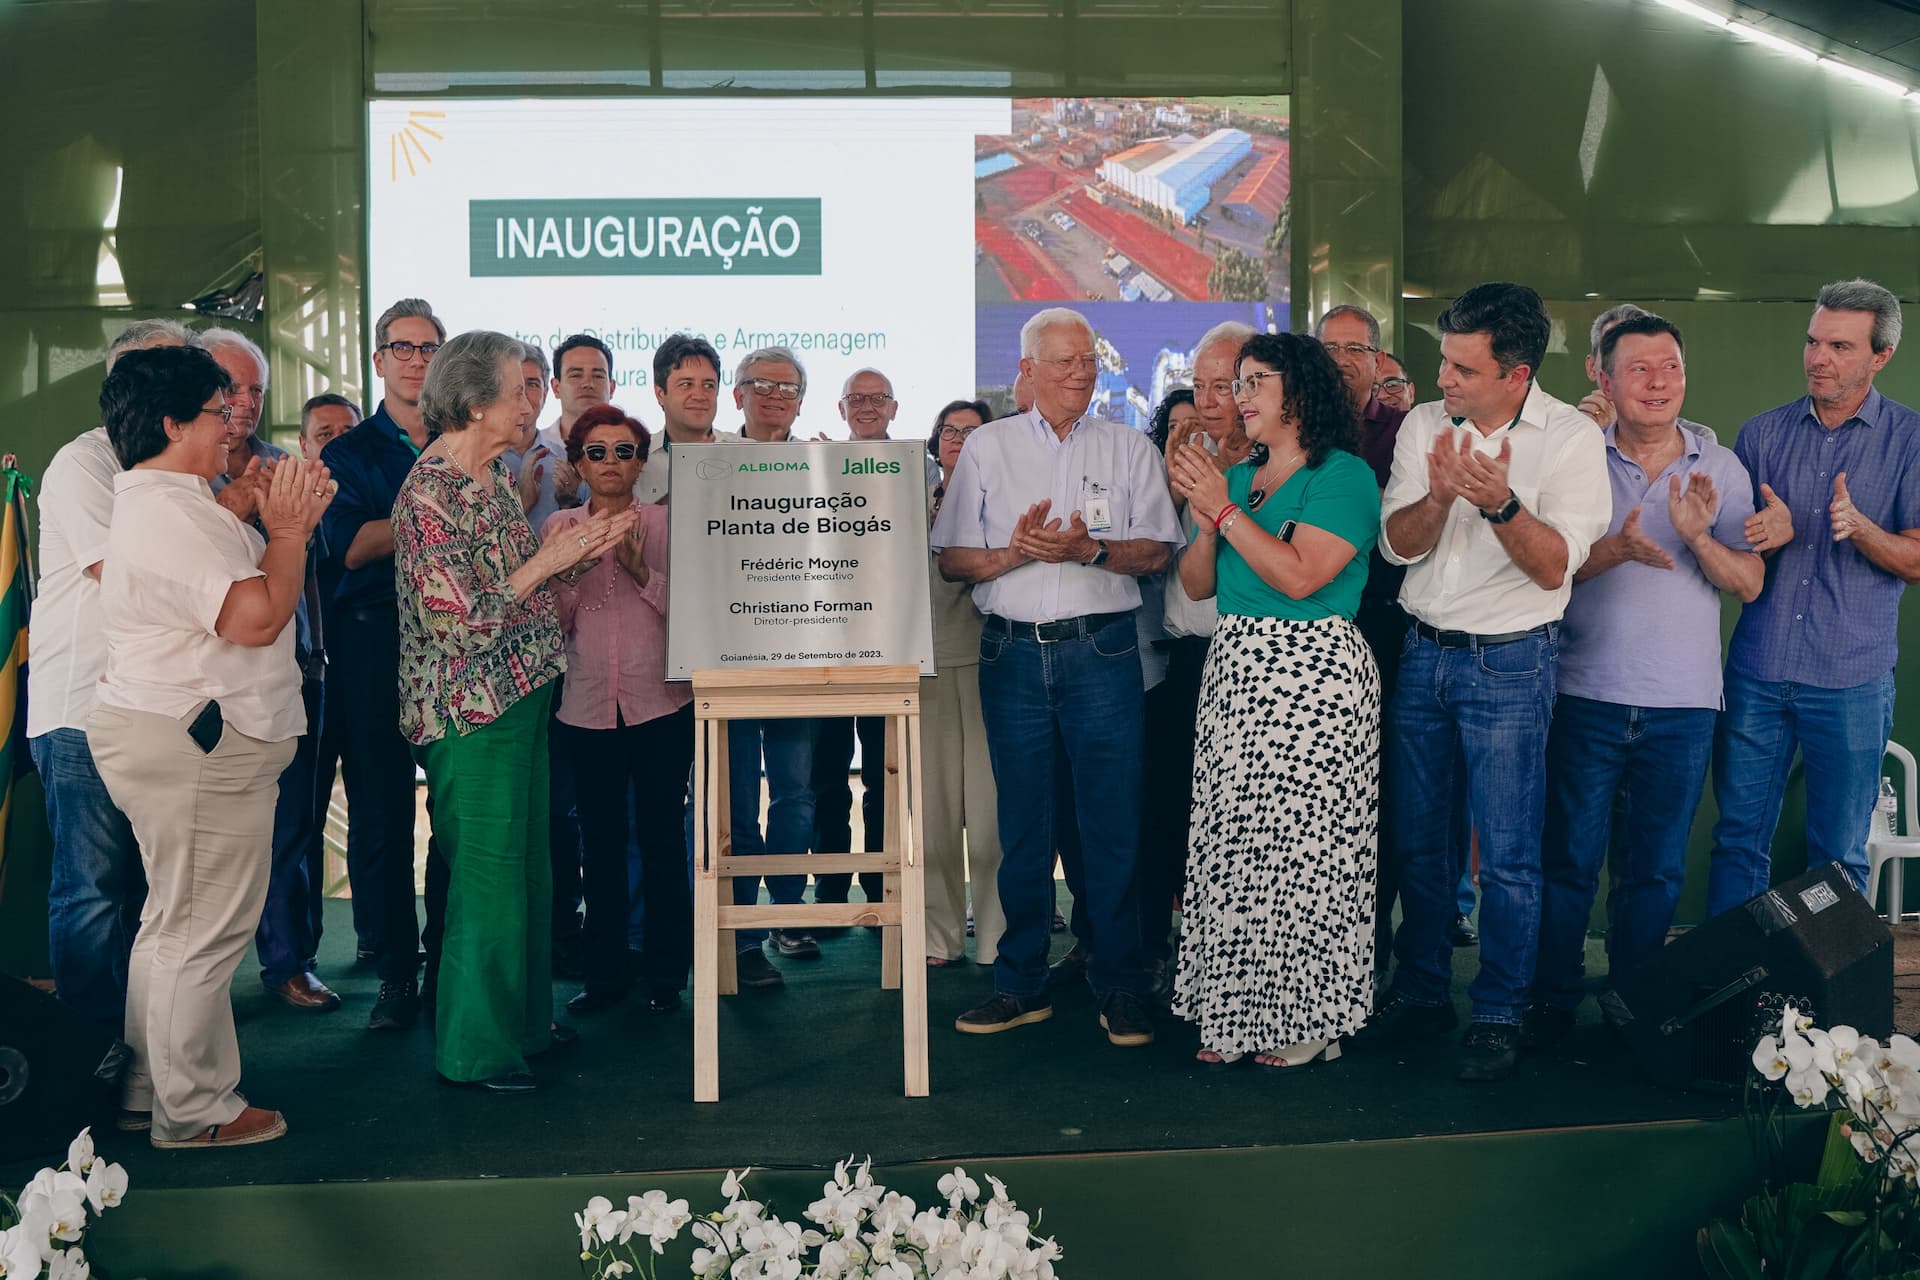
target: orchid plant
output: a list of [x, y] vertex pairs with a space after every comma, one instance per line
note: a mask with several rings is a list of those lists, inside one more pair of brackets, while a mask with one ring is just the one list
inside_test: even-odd
[[89, 1127], [70, 1143], [66, 1162], [58, 1168], [42, 1168], [16, 1200], [0, 1196], [0, 1279], [21, 1280], [46, 1276], [51, 1280], [87, 1280], [93, 1273], [83, 1248], [90, 1214], [97, 1216], [121, 1203], [129, 1183], [123, 1166], [105, 1161], [95, 1153]]
[[913, 1200], [873, 1181], [870, 1158], [857, 1164], [850, 1158], [839, 1163], [803, 1216], [810, 1227], [784, 1221], [745, 1189], [749, 1170], [727, 1173], [721, 1185], [725, 1206], [705, 1215], [692, 1215], [685, 1199], [670, 1200], [658, 1189], [628, 1199], [624, 1211], [598, 1195], [574, 1219], [579, 1230], [582, 1268], [595, 1280], [630, 1276], [658, 1280], [661, 1258], [685, 1230], [693, 1241], [689, 1273], [700, 1280], [860, 1280], [1052, 1280], [1061, 1251], [1055, 1240], [1034, 1236], [1030, 1217], [1008, 1197], [1005, 1185], [989, 1175], [991, 1197], [983, 1202], [979, 1183], [958, 1166], [936, 1184], [946, 1206], [921, 1209]]

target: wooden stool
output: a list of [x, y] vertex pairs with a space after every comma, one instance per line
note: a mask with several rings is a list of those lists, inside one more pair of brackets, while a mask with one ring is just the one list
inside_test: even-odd
[[[925, 1097], [928, 1091], [922, 804], [918, 667], [909, 666], [759, 670], [695, 670], [692, 679], [695, 712], [694, 799], [694, 1101], [710, 1103], [719, 1099], [718, 995], [737, 993], [735, 929], [878, 926], [882, 928], [882, 987], [902, 992], [905, 1096]], [[733, 856], [727, 722], [737, 719], [826, 718], [850, 716], [885, 717], [885, 761], [863, 761], [863, 785], [883, 787], [885, 826], [881, 851]], [[732, 905], [731, 882], [734, 876], [829, 874], [879, 872], [885, 881], [882, 903]]]

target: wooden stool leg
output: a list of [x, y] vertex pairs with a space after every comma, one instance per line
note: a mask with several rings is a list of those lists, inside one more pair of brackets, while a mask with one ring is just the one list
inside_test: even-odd
[[[716, 722], [713, 731], [713, 749], [715, 781], [710, 790], [714, 798], [707, 817], [712, 838], [710, 846], [716, 859], [731, 856], [733, 852], [731, 802], [730, 743], [730, 722]], [[720, 995], [733, 995], [738, 993], [736, 955], [737, 939], [735, 930], [720, 931], [718, 939], [717, 988]], [[733, 900], [733, 877], [727, 876], [717, 878], [715, 893], [716, 907], [722, 896], [729, 905]]]
[[719, 1086], [717, 1019], [718, 974], [716, 966], [719, 937], [717, 921], [717, 880], [714, 875], [712, 855], [714, 831], [709, 819], [713, 780], [713, 738], [724, 735], [725, 725], [702, 719], [696, 725], [694, 796], [695, 813], [693, 942], [694, 946], [693, 1004], [694, 1020], [693, 1053], [694, 1101], [718, 1102]]
[[[889, 714], [886, 724], [883, 768], [879, 781], [882, 788], [883, 810], [883, 848], [896, 853], [901, 849], [902, 809], [897, 781], [902, 777], [903, 726], [907, 717]], [[886, 924], [882, 929], [882, 962], [881, 985], [883, 989], [899, 989], [903, 962], [900, 927]], [[883, 896], [885, 901], [897, 904], [900, 900], [898, 869], [883, 873]], [[924, 967], [924, 957], [909, 955], [904, 958], [907, 964], [918, 962]]]
[[889, 807], [901, 814], [899, 829], [903, 854], [899, 878], [905, 972], [902, 989], [905, 1095], [909, 1097], [927, 1097], [930, 1091], [928, 1048], [926, 943], [920, 722], [917, 714], [900, 717], [906, 732], [903, 767], [890, 799], [902, 802]]

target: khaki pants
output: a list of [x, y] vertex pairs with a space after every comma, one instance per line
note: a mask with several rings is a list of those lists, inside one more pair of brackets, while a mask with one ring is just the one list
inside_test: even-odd
[[965, 913], [971, 881], [977, 963], [992, 964], [1006, 923], [998, 898], [998, 870], [1001, 859], [995, 786], [982, 715], [977, 665], [938, 668], [938, 676], [921, 682], [927, 942], [928, 954], [943, 959], [962, 959], [965, 954]]
[[295, 752], [296, 741], [262, 742], [227, 726], [213, 752], [205, 753], [187, 736], [187, 720], [96, 704], [87, 731], [101, 778], [136, 834], [149, 887], [129, 966], [125, 1035], [134, 1055], [122, 1092], [128, 1109], [153, 1111], [153, 1138], [179, 1141], [236, 1119], [247, 1104], [235, 1091], [241, 1072], [229, 987], [261, 916], [271, 868], [271, 840], [278, 779]]

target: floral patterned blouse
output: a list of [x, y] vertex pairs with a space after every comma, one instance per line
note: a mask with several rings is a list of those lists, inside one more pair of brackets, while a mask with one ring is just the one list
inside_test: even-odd
[[565, 669], [563, 642], [552, 592], [545, 584], [517, 603], [506, 580], [535, 554], [539, 547], [502, 464], [495, 459], [485, 480], [475, 480], [444, 455], [421, 456], [402, 483], [393, 508], [394, 558], [400, 622], [401, 732], [414, 745], [468, 733], [498, 719], [514, 702], [556, 679]]

